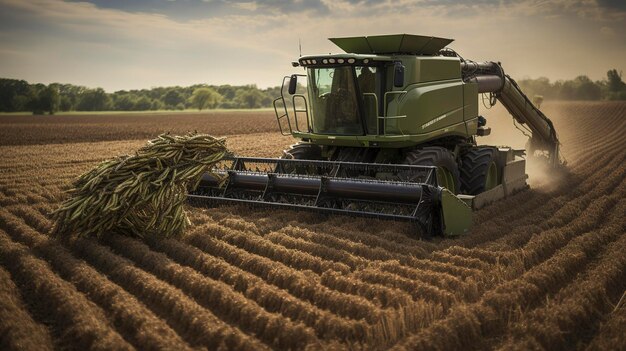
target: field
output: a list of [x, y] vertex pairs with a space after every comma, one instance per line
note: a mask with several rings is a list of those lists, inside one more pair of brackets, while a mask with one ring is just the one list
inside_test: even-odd
[[[530, 170], [531, 189], [476, 212], [473, 232], [458, 239], [419, 240], [408, 224], [295, 212], [230, 207], [215, 209], [188, 208], [193, 225], [180, 240], [142, 241], [112, 234], [103, 240], [83, 239], [59, 242], [46, 235], [52, 225], [49, 214], [59, 204], [73, 179], [102, 160], [135, 150], [158, 132], [195, 130], [228, 137], [228, 146], [241, 155], [277, 157], [293, 140], [277, 133], [273, 113], [105, 116], [0, 116], [0, 349], [222, 349], [247, 350], [278, 349], [475, 349], [626, 350], [626, 138], [626, 103], [546, 102], [544, 112], [553, 120], [561, 138], [569, 169], [565, 172]], [[486, 113], [493, 136], [485, 142], [523, 146], [523, 140], [501, 108]]]

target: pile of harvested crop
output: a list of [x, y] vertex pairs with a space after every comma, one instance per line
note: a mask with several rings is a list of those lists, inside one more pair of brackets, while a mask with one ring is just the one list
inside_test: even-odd
[[55, 222], [54, 235], [100, 236], [109, 232], [115, 232], [137, 237], [167, 237], [179, 234], [189, 222], [183, 207], [189, 188], [195, 188], [205, 172], [210, 172], [214, 164], [222, 159], [227, 152], [224, 139], [218, 139], [206, 134], [191, 133], [183, 136], [161, 135], [136, 152], [135, 156], [124, 156], [105, 161], [90, 171], [79, 177], [71, 191], [71, 198], [67, 200], [53, 214]]

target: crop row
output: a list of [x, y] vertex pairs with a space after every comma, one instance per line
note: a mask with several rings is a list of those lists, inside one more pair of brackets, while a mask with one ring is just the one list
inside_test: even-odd
[[52, 350], [52, 339], [47, 329], [41, 324], [35, 321], [29, 313], [25, 304], [20, 295], [20, 291], [15, 285], [10, 274], [4, 268], [0, 267], [0, 336], [0, 348], [4, 350], [16, 349], [31, 350]]
[[577, 228], [565, 228], [558, 233], [554, 232], [552, 236], [560, 235], [564, 239], [563, 235], [576, 236], [577, 239], [571, 241], [546, 261], [534, 266], [520, 277], [499, 286], [495, 289], [486, 293], [484, 297], [477, 303], [463, 306], [453, 310], [446, 319], [435, 323], [429, 329], [432, 333], [420, 333], [408, 338], [396, 346], [400, 348], [418, 348], [425, 345], [456, 346], [466, 346], [477, 343], [480, 339], [503, 332], [508, 322], [515, 318], [517, 309], [521, 307], [531, 308], [541, 302], [546, 292], [556, 292], [590, 262], [593, 257], [603, 251], [605, 247], [618, 238], [621, 233], [615, 231], [614, 225], [622, 219], [618, 216], [613, 221], [608, 223], [597, 234], [593, 233], [569, 232]]
[[269, 258], [254, 254], [228, 243], [200, 233], [201, 227], [186, 237], [185, 241], [211, 255], [222, 258], [229, 263], [247, 271], [280, 288], [287, 290], [293, 295], [310, 302], [323, 309], [330, 310], [343, 317], [355, 319], [364, 319], [371, 323], [376, 322], [380, 316], [380, 310], [371, 302], [363, 298], [334, 291], [318, 284], [316, 280], [312, 280], [311, 276], [300, 270], [292, 268]]
[[287, 349], [300, 349], [307, 345], [317, 345], [319, 341], [311, 329], [299, 323], [295, 323], [279, 314], [267, 312], [261, 307], [223, 282], [209, 278], [188, 267], [179, 265], [171, 260], [164, 254], [152, 251], [147, 245], [133, 239], [119, 236], [112, 236], [105, 239], [107, 244], [114, 250], [132, 261], [139, 267], [180, 289], [205, 307], [222, 320], [237, 327], [245, 332], [252, 334], [274, 348]]
[[275, 261], [293, 267], [303, 270], [310, 270], [318, 274], [328, 270], [333, 270], [346, 273], [350, 271], [350, 267], [344, 264], [331, 261], [303, 252], [295, 251], [273, 243], [261, 237], [247, 234], [238, 230], [224, 227], [220, 225], [209, 223], [204, 226], [204, 235], [208, 235], [246, 250], [246, 251], [270, 258]]
[[18, 218], [4, 213], [0, 213], [0, 220], [4, 222], [3, 226], [16, 240], [29, 247], [49, 263], [62, 278], [73, 283], [76, 288], [103, 309], [118, 331], [138, 348], [145, 347], [158, 349], [167, 348], [185, 349], [185, 344], [172, 329], [133, 296], [109, 280], [83, 261], [76, 258], [64, 247], [44, 234], [39, 233]]
[[35, 257], [26, 246], [13, 242], [3, 229], [0, 233], [0, 262], [11, 274], [24, 297], [36, 307], [38, 319], [54, 321], [55, 328], [52, 332], [54, 337], [58, 339], [61, 344], [80, 349], [96, 348], [105, 349], [130, 350], [134, 348], [124, 340], [109, 323], [103, 311], [81, 293], [70, 283], [60, 278], [54, 273], [46, 262]]
[[[613, 309], [612, 301], [618, 301], [626, 285], [623, 280], [623, 274], [626, 269], [626, 257], [623, 253], [623, 249], [626, 245], [626, 236], [622, 235], [617, 241], [611, 242], [594, 266], [584, 274], [584, 278], [575, 280], [566, 288], [558, 292], [543, 308], [539, 308], [519, 318], [519, 322], [509, 328], [508, 333], [510, 337], [500, 346], [504, 349], [520, 348], [529, 347], [533, 344], [538, 345], [546, 349], [553, 349], [567, 347], [574, 348], [580, 336], [579, 331], [590, 330], [597, 324], [602, 315], [610, 313]], [[620, 224], [614, 224], [607, 227], [597, 234], [584, 238], [589, 241], [602, 241], [601, 235], [610, 232], [615, 236], [625, 229], [625, 221]], [[622, 211], [626, 211], [626, 200], [620, 207]]]
[[144, 271], [134, 266], [132, 262], [116, 255], [108, 248], [86, 239], [78, 239], [70, 243], [73, 254], [80, 256], [102, 273], [107, 275], [113, 281], [138, 298], [152, 310], [166, 320], [169, 325], [192, 346], [204, 346], [210, 348], [216, 348], [221, 345], [234, 349], [267, 349], [264, 344], [227, 324], [192, 299], [180, 290]]
[[316, 330], [316, 334], [321, 338], [350, 339], [354, 340], [364, 337], [367, 323], [344, 318], [317, 307], [308, 301], [297, 298], [284, 290], [267, 282], [253, 274], [231, 264], [222, 259], [210, 255], [193, 246], [188, 245], [175, 240], [168, 239], [150, 243], [151, 247], [155, 250], [166, 254], [177, 263], [191, 267], [204, 275], [223, 282], [229, 285], [270, 312], [277, 312], [295, 321], [300, 321]]

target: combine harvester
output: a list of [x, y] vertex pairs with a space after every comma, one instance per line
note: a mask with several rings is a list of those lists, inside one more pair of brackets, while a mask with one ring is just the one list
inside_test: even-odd
[[224, 160], [216, 171], [227, 179], [223, 183], [208, 174], [204, 176], [196, 192], [190, 195], [192, 202], [265, 204], [282, 208], [316, 210], [320, 212], [408, 220], [417, 223], [425, 236], [440, 235], [453, 236], [465, 233], [472, 224], [471, 211], [526, 188], [525, 151], [507, 147], [478, 145], [476, 138], [490, 134], [485, 118], [479, 115], [479, 94], [488, 94], [490, 105], [500, 101], [516, 121], [525, 126], [532, 134], [527, 145], [529, 155], [544, 158], [553, 166], [560, 165], [559, 144], [553, 124], [524, 94], [514, 80], [504, 73], [500, 63], [467, 61], [445, 46], [454, 40], [434, 37], [401, 34], [363, 37], [335, 38], [329, 39], [347, 53], [303, 56], [292, 65], [303, 67], [307, 75], [296, 74], [284, 78], [281, 96], [273, 102], [281, 133], [300, 139], [279, 159], [232, 157]]

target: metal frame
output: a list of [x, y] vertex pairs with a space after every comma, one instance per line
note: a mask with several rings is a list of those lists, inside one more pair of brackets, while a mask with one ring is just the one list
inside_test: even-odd
[[[284, 90], [286, 80], [291, 79], [292, 76], [285, 76], [282, 83], [280, 96], [273, 100], [273, 106], [277, 120], [280, 132], [284, 136], [293, 135], [294, 131], [289, 114], [289, 110], [287, 108], [286, 100]], [[298, 122], [298, 112], [303, 112], [306, 114], [307, 126], [307, 131], [311, 132], [311, 127], [308, 109], [308, 102], [306, 98], [303, 94], [292, 94], [292, 100], [295, 128], [295, 132], [301, 132]], [[296, 98], [300, 98], [304, 101], [305, 109], [296, 109]], [[289, 133], [285, 132], [281, 123], [281, 119], [286, 119], [289, 129]], [[282, 112], [280, 112], [277, 103], [282, 103]], [[295, 76], [308, 77], [305, 75], [299, 74], [295, 74]]]
[[[290, 79], [290, 76], [285, 76], [282, 83], [281, 88], [281, 92], [280, 97], [273, 100], [273, 105], [279, 128], [281, 135], [286, 136], [294, 134], [292, 129], [285, 100], [283, 91], [284, 89], [286, 79]], [[283, 127], [282, 129], [281, 119], [283, 119], [286, 118], [289, 129], [289, 133], [284, 132]], [[281, 114], [283, 115], [279, 115], [277, 103], [282, 101], [282, 110], [285, 112]]]
[[[388, 119], [400, 119], [408, 117], [405, 115], [387, 116], [388, 112], [387, 110], [389, 101], [388, 100], [388, 96], [393, 95], [398, 95], [397, 99], [399, 100], [402, 96], [406, 94], [408, 92], [403, 90], [404, 91], [391, 91], [385, 92], [384, 97], [384, 116], [378, 118], [383, 120], [383, 134], [381, 134], [387, 136], [387, 132], [386, 123]], [[380, 135], [380, 131], [378, 131], [378, 135]], [[406, 135], [403, 133], [402, 131], [402, 135]]]
[[[306, 98], [303, 94], [294, 94], [292, 97], [292, 101], [294, 114], [294, 118], [296, 126], [296, 130], [300, 133], [300, 129], [298, 123], [298, 112], [304, 112], [306, 117], [308, 133], [312, 131], [308, 109], [308, 102]], [[304, 108], [302, 109], [297, 109], [296, 106], [296, 98], [301, 98], [304, 102]]]
[[[270, 206], [282, 208], [311, 210], [323, 213], [335, 213], [386, 219], [405, 220], [417, 223], [426, 232], [432, 235], [441, 233], [443, 229], [441, 201], [442, 188], [438, 186], [435, 174], [436, 167], [393, 164], [382, 164], [328, 161], [318, 161], [283, 159], [233, 157], [225, 160], [209, 174], [205, 174], [197, 190], [188, 196], [193, 204], [204, 204], [233, 203]], [[383, 173], [401, 178], [395, 180], [387, 180], [377, 179], [377, 175]], [[402, 175], [407, 175], [407, 179], [401, 179]]]
[[[377, 123], [377, 135], [382, 135], [387, 135], [386, 130], [386, 121], [389, 119], [400, 119], [408, 117], [405, 115], [387, 116], [388, 96], [393, 95], [399, 95], [398, 98], [399, 100], [405, 93], [406, 95], [407, 91], [389, 91], [384, 93], [384, 109], [383, 116], [379, 116], [377, 112], [377, 121], [383, 120], [383, 133], [381, 134], [380, 129], [380, 123]], [[373, 96], [377, 107], [378, 105], [378, 99], [376, 93], [363, 93], [363, 96]]]

